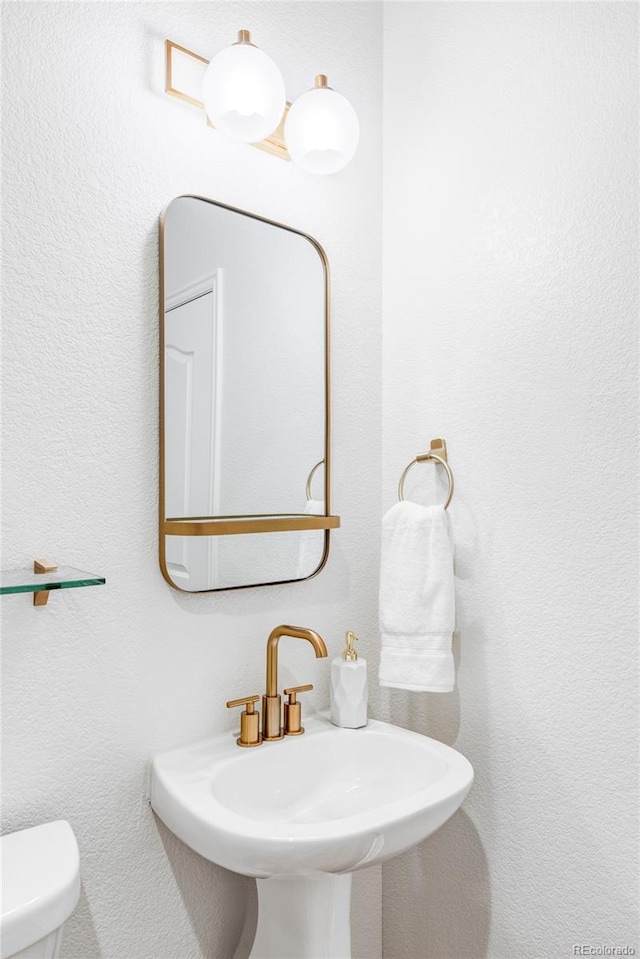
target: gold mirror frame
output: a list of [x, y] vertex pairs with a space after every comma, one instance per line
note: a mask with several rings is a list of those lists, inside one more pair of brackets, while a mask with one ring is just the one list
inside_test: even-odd
[[[306, 239], [316, 250], [323, 265], [325, 305], [325, 387], [324, 391], [325, 413], [324, 444], [325, 488], [325, 511], [324, 515], [302, 514], [259, 514], [239, 516], [192, 517], [165, 517], [165, 217], [167, 206], [159, 218], [159, 274], [160, 286], [159, 309], [160, 330], [159, 337], [159, 562], [162, 575], [171, 587], [185, 593], [194, 595], [205, 592], [215, 592], [306, 581], [318, 575], [326, 565], [330, 548], [330, 529], [340, 528], [340, 517], [330, 514], [330, 488], [331, 466], [330, 435], [331, 412], [330, 399], [330, 276], [328, 259], [322, 246], [310, 235], [286, 225], [197, 194], [184, 194], [173, 199], [189, 198], [199, 200], [284, 230]], [[169, 535], [190, 536], [233, 535], [305, 530], [324, 530], [324, 547], [321, 561], [316, 570], [306, 577], [221, 587], [205, 590], [184, 590], [171, 578], [166, 565], [165, 537]]]

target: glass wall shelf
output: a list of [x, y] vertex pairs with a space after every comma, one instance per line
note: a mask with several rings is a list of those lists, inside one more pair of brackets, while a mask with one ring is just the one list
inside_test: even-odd
[[106, 582], [105, 578], [73, 568], [59, 565], [54, 571], [36, 573], [27, 568], [4, 570], [0, 571], [0, 595], [19, 593], [38, 593], [58, 589], [75, 588], [89, 586], [102, 585]]

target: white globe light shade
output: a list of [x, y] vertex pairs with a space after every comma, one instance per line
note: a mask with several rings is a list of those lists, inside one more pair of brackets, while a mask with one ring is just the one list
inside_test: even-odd
[[211, 60], [206, 69], [203, 84], [203, 99], [207, 114], [215, 128], [233, 138], [245, 142], [256, 142], [273, 133], [281, 120], [286, 103], [286, 92], [283, 78], [276, 64], [263, 51], [248, 43], [237, 43], [223, 50]]
[[317, 87], [304, 94], [293, 103], [286, 118], [284, 131], [285, 143], [293, 161], [307, 171], [316, 174], [332, 174], [344, 168], [353, 158], [359, 142], [359, 122], [355, 110], [346, 98], [334, 90], [326, 87]]

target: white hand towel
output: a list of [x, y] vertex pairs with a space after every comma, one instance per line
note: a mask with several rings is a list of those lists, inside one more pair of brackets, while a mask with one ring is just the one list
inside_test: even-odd
[[395, 505], [383, 516], [379, 609], [382, 646], [379, 676], [380, 685], [418, 691], [448, 692], [454, 688], [455, 676], [452, 648], [452, 634], [455, 628], [455, 606], [452, 544], [447, 513], [442, 506], [426, 507], [403, 500]]
[[[316, 571], [323, 555], [324, 535], [324, 530], [304, 530], [300, 532], [298, 559], [297, 578], [306, 578]], [[308, 515], [323, 515], [325, 511], [325, 502], [312, 499], [306, 502], [304, 513]]]

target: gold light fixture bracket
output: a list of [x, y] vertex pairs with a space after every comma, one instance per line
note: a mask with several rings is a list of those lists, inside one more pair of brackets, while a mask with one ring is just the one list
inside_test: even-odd
[[251, 34], [249, 30], [242, 29], [238, 31], [238, 34], [236, 44], [255, 46], [252, 41]]

